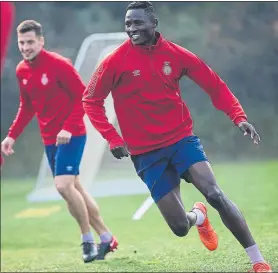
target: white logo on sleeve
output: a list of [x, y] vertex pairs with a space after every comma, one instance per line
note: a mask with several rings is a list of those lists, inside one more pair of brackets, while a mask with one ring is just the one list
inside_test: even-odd
[[73, 167], [71, 166], [67, 166], [66, 169], [68, 172], [69, 172], [73, 170]]
[[135, 70], [131, 73], [133, 73], [133, 76], [140, 76], [140, 70]]
[[43, 85], [47, 85], [48, 81], [47, 75], [45, 73], [42, 75], [41, 82]]

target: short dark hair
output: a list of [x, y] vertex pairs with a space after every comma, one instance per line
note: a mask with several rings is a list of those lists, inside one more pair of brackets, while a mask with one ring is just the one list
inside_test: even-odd
[[18, 25], [17, 29], [17, 33], [22, 33], [22, 34], [30, 31], [34, 31], [36, 35], [40, 37], [43, 36], [42, 25], [36, 21], [34, 20], [25, 20]]
[[153, 4], [149, 1], [133, 1], [135, 2], [131, 2], [127, 7], [126, 10], [139, 9], [144, 9], [146, 13], [147, 12], [154, 13], [155, 11]]

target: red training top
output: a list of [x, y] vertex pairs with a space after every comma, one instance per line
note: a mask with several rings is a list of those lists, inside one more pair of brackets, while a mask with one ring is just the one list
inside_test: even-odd
[[84, 114], [84, 110], [82, 106], [82, 95], [85, 89], [85, 85], [69, 60], [56, 53], [47, 51], [43, 49], [39, 54], [34, 61], [30, 62], [24, 60], [19, 63], [16, 70], [16, 74], [18, 79], [20, 91], [20, 103], [17, 115], [12, 125], [9, 130], [8, 136], [16, 139], [22, 132], [25, 127], [36, 113], [42, 138], [45, 145], [55, 144], [57, 135], [62, 129], [72, 133], [73, 137], [86, 134], [85, 124], [83, 120]]
[[[2, 77], [2, 73], [6, 54], [9, 42], [11, 32], [13, 23], [14, 21], [14, 13], [15, 13], [13, 4], [9, 2], [0, 2], [0, 23], [1, 21], [0, 28], [1, 35], [0, 44], [0, 55], [0, 65], [1, 75]], [[0, 161], [1, 159], [0, 165], [1, 167], [4, 163], [4, 158], [1, 153], [0, 156]]]
[[2, 70], [4, 63], [6, 53], [10, 36], [14, 19], [14, 7], [12, 3], [8, 2], [0, 2], [0, 12], [1, 16], [0, 19], [1, 25], [0, 23], [1, 35], [1, 41], [0, 39], [1, 45], [1, 73], [2, 75]]
[[104, 99], [112, 92], [115, 109], [122, 135], [132, 155], [140, 154], [173, 144], [187, 136], [193, 135], [193, 123], [188, 109], [181, 97], [179, 82], [183, 76], [187, 76], [202, 88], [210, 97], [215, 108], [222, 111], [236, 124], [248, 120], [239, 102], [219, 76], [199, 58], [191, 52], [165, 39], [160, 35], [157, 44], [153, 46], [134, 46], [130, 40], [126, 41], [103, 61], [93, 75], [89, 84], [83, 96], [83, 106], [93, 125], [110, 144], [110, 149], [123, 144], [123, 141], [113, 126], [109, 123], [105, 114]]

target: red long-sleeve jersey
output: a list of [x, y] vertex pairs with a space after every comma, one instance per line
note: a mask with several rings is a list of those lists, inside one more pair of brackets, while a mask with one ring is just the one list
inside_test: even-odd
[[57, 135], [62, 129], [70, 132], [73, 136], [77, 136], [86, 134], [85, 124], [83, 118], [85, 113], [82, 104], [82, 95], [85, 89], [85, 85], [69, 60], [56, 53], [47, 51], [43, 49], [33, 62], [21, 61], [18, 65], [16, 70], [20, 91], [20, 103], [17, 115], [12, 125], [9, 130], [8, 136], [15, 139], [21, 134], [25, 127], [36, 114], [43, 142], [46, 145], [55, 144]]
[[[1, 21], [0, 28], [0, 33], [1, 37], [0, 42], [1, 47], [0, 48], [0, 69], [1, 75], [2, 77], [2, 73], [6, 54], [9, 42], [11, 32], [13, 23], [14, 21], [14, 7], [12, 3], [8, 2], [0, 2], [0, 23]], [[1, 153], [0, 155], [0, 165], [1, 167], [4, 163], [4, 159]]]
[[4, 63], [6, 53], [8, 46], [10, 36], [13, 23], [14, 19], [14, 7], [12, 3], [8, 2], [0, 2], [0, 12], [1, 16], [0, 19], [1, 25], [0, 23], [1, 33], [1, 41], [0, 39], [1, 47], [0, 46], [1, 54], [1, 73], [2, 75], [2, 70]]
[[93, 75], [83, 95], [83, 107], [93, 125], [109, 143], [111, 149], [123, 143], [122, 139], [107, 119], [104, 107], [104, 100], [111, 91], [114, 102], [114, 106], [123, 138], [131, 154], [136, 155], [174, 144], [184, 137], [193, 135], [193, 124], [189, 110], [181, 97], [179, 82], [183, 76], [187, 76], [202, 88], [210, 97], [215, 108], [222, 111], [236, 124], [248, 120], [239, 102], [219, 76], [199, 58], [191, 52], [163, 38], [160, 34], [157, 44], [150, 47], [133, 45], [130, 40], [126, 41], [103, 61]]

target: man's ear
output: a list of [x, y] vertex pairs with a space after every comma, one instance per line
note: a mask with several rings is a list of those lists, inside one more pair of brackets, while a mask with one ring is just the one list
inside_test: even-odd
[[40, 42], [42, 46], [43, 47], [45, 43], [45, 39], [42, 35], [40, 38]]
[[156, 18], [154, 18], [154, 27], [156, 28], [158, 25], [158, 19]]

